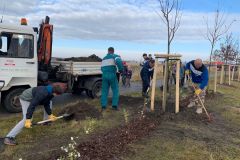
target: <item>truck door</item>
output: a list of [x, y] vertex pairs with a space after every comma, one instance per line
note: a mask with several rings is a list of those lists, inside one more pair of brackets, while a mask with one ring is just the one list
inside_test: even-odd
[[3, 88], [3, 90], [13, 86], [27, 85], [32, 86], [36, 86], [37, 84], [37, 60], [36, 53], [34, 57], [34, 36], [32, 35], [16, 33], [6, 33], [2, 32], [0, 38], [1, 43], [0, 50], [0, 80], [4, 80], [5, 82], [5, 87], [7, 88]]
[[1, 32], [0, 35], [0, 81], [4, 81], [5, 84], [2, 90], [5, 94], [3, 101], [4, 107], [9, 111], [13, 112], [17, 112], [21, 111], [21, 107], [12, 105], [12, 103], [14, 98], [19, 95], [22, 91], [28, 87], [33, 87], [37, 86], [37, 58], [36, 49], [34, 44], [35, 36], [30, 34], [17, 33], [5, 32]]

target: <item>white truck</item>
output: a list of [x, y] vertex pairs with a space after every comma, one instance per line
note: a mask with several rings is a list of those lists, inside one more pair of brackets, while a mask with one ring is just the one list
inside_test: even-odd
[[52, 36], [53, 26], [49, 24], [49, 17], [47, 17], [40, 25], [40, 29], [35, 28], [25, 25], [8, 25], [0, 23], [0, 95], [2, 106], [6, 108], [7, 111], [12, 112], [21, 112], [21, 108], [19, 104], [14, 102], [17, 96], [21, 94], [26, 89], [30, 87], [35, 87], [38, 85], [45, 85], [52, 83], [66, 84], [68, 90], [74, 93], [78, 93], [85, 90], [88, 96], [94, 98], [100, 96], [101, 90], [101, 62], [79, 62], [51, 60], [52, 52]]

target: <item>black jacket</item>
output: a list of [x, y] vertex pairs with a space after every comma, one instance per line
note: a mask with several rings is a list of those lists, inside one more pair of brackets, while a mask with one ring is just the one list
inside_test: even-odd
[[40, 105], [44, 105], [45, 110], [49, 116], [50, 115], [52, 114], [52, 111], [50, 107], [50, 102], [53, 97], [54, 97], [52, 93], [52, 86], [40, 86], [38, 87], [34, 87], [32, 91], [32, 99], [28, 108], [26, 116], [27, 119], [31, 119], [34, 111], [36, 107], [36, 106]]
[[152, 69], [149, 65], [149, 62], [146, 62], [143, 67], [140, 74], [141, 76], [141, 78], [144, 84], [148, 87], [150, 86], [150, 81], [153, 76], [153, 71], [154, 73], [153, 67]]

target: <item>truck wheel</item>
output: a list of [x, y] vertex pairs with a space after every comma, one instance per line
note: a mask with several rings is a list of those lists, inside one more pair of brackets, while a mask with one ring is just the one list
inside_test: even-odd
[[86, 95], [91, 98], [92, 98], [91, 93], [91, 91], [87, 89], [86, 90]]
[[84, 90], [85, 89], [73, 88], [72, 94], [77, 95], [81, 95]]
[[92, 90], [89, 90], [89, 94], [91, 98], [97, 98], [101, 97], [101, 93], [102, 83], [101, 81], [98, 81], [93, 85]]
[[8, 93], [4, 98], [3, 105], [7, 111], [13, 113], [17, 113], [22, 111], [21, 104], [19, 103], [15, 104], [17, 103], [14, 103], [15, 100], [17, 96], [18, 96], [26, 89], [24, 88], [18, 88], [14, 89], [9, 92]]

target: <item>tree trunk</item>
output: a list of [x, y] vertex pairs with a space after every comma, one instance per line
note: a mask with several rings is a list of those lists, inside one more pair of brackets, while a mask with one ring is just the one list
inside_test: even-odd
[[[164, 78], [163, 91], [163, 95], [162, 106], [164, 113], [166, 109], [167, 94], [168, 82], [169, 78], [169, 74], [168, 65], [169, 59], [167, 58], [165, 64], [165, 68], [164, 73], [165, 73]], [[169, 56], [170, 52], [170, 44], [171, 46], [170, 37], [170, 31], [168, 26], [168, 45], [167, 52]]]
[[[209, 79], [210, 79], [211, 71], [211, 67], [212, 57], [214, 45], [211, 45], [211, 49], [209, 62], [208, 73], [208, 75]], [[210, 83], [208, 83], [207, 92], [208, 92], [210, 87]], [[210, 81], [210, 80], [209, 80], [209, 81]]]

